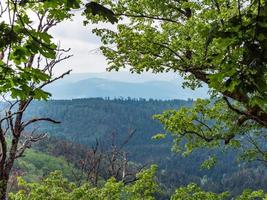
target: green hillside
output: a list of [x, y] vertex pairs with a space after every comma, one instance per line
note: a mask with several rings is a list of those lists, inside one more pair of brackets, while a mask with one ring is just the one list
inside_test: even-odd
[[22, 158], [17, 159], [14, 171], [19, 171], [19, 175], [23, 175], [21, 176], [26, 180], [31, 182], [34, 181], [38, 181], [49, 174], [50, 173], [55, 171], [58, 170], [62, 171], [63, 176], [71, 180], [72, 178], [72, 171], [76, 169], [74, 169], [72, 164], [67, 162], [64, 157], [55, 157], [39, 151], [31, 149], [27, 150]]

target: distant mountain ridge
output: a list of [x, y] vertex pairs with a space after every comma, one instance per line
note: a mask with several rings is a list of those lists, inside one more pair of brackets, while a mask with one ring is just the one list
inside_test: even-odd
[[71, 73], [70, 75], [63, 77], [65, 78], [61, 80], [57, 83], [70, 82], [75, 82], [91, 78], [98, 78], [110, 80], [114, 81], [127, 82], [135, 83], [139, 82], [158, 81], [171, 81], [176, 80], [180, 82], [183, 81], [181, 77], [174, 73], [163, 73], [157, 74], [148, 72], [144, 72], [140, 74], [134, 73], [132, 73], [128, 71], [114, 71], [110, 72], [90, 73]]
[[150, 78], [149, 75], [141, 76], [135, 75], [131, 75], [125, 72], [119, 74], [111, 73], [109, 75], [108, 71], [107, 73], [83, 74], [75, 74], [71, 75], [65, 79], [49, 86], [46, 88], [52, 95], [52, 99], [69, 99], [84, 98], [97, 97], [124, 98], [131, 97], [129, 98], [161, 99], [165, 100], [170, 99], [186, 99], [190, 98], [194, 99], [199, 98], [207, 98], [207, 88], [201, 88], [195, 91], [187, 89], [183, 89], [181, 86], [181, 79], [176, 80], [170, 76], [171, 77], [166, 76], [158, 80], [154, 77]]

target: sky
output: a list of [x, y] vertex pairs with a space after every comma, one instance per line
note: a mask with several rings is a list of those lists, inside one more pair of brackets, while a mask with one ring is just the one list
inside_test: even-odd
[[56, 43], [60, 42], [61, 47], [66, 49], [71, 48], [69, 54], [73, 54], [73, 57], [64, 62], [60, 63], [55, 69], [55, 73], [58, 74], [63, 72], [69, 69], [73, 69], [73, 73], [83, 73], [90, 72], [88, 73], [106, 72], [107, 62], [104, 56], [100, 53], [96, 53], [94, 50], [99, 48], [101, 46], [101, 42], [99, 38], [92, 33], [92, 29], [96, 27], [104, 27], [115, 28], [110, 24], [100, 24], [96, 25], [90, 24], [84, 27], [83, 24], [82, 17], [78, 15], [74, 17], [73, 21], [69, 21], [58, 24], [50, 33], [52, 34]]
[[[98, 72], [104, 72], [107, 66], [106, 60], [104, 56], [100, 54], [93, 54], [89, 52], [92, 50], [100, 47], [101, 45], [100, 39], [92, 33], [92, 29], [97, 26], [98, 27], [108, 27], [112, 28], [112, 24], [88, 25], [83, 27], [83, 18], [81, 15], [81, 11], [76, 11], [72, 21], [68, 21], [62, 22], [51, 28], [52, 29], [48, 32], [53, 36], [55, 44], [56, 43], [60, 42], [61, 46], [66, 49], [72, 48], [69, 53], [74, 55], [73, 57], [61, 63], [55, 67], [55, 74], [61, 74], [69, 69], [73, 69], [73, 73]], [[28, 13], [30, 17], [33, 22], [32, 26], [35, 27], [38, 23], [34, 21], [37, 19], [36, 14], [32, 13]], [[0, 21], [9, 21], [9, 17], [6, 11], [1, 17]], [[0, 1], [5, 8], [5, 2]]]
[[[73, 69], [72, 73], [101, 73], [105, 72], [108, 65], [106, 58], [102, 55], [100, 51], [94, 51], [100, 48], [101, 44], [100, 38], [93, 34], [92, 31], [95, 28], [107, 28], [111, 29], [116, 30], [116, 26], [109, 23], [90, 24], [86, 26], [83, 25], [83, 18], [77, 13], [73, 20], [64, 22], [61, 23], [51, 29], [51, 33], [56, 43], [60, 42], [61, 47], [66, 49], [71, 48], [70, 54], [74, 56], [63, 62], [58, 64], [54, 69], [54, 73], [57, 75], [63, 73], [69, 69]], [[127, 69], [120, 69], [125, 72], [120, 74], [119, 72], [117, 76], [114, 71], [111, 76], [116, 78], [116, 80], [119, 80], [121, 75], [121, 80], [126, 81], [126, 77], [131, 83], [133, 79], [135, 82], [139, 82], [155, 80], [164, 80], [166, 81], [178, 78], [181, 82], [181, 78], [175, 74], [170, 72], [163, 74], [155, 74], [147, 72], [140, 75], [131, 75]], [[95, 76], [102, 76], [102, 74]]]
[[[75, 15], [72, 21], [66, 21], [62, 22], [51, 28], [49, 32], [53, 37], [56, 44], [60, 44], [60, 47], [66, 49], [72, 49], [66, 55], [70, 54], [74, 56], [68, 59], [57, 64], [53, 70], [54, 75], [59, 75], [65, 72], [70, 69], [72, 69], [72, 74], [75, 73], [83, 74], [86, 73], [101, 73], [105, 72], [108, 65], [107, 61], [100, 51], [94, 51], [100, 48], [101, 44], [100, 38], [93, 34], [92, 31], [95, 28], [103, 28], [103, 27], [111, 29], [116, 30], [116, 27], [110, 23], [89, 24], [86, 26], [83, 25], [83, 21], [84, 17], [81, 16], [81, 11], [74, 11]], [[140, 79], [141, 81], [160, 80], [166, 80], [173, 79], [178, 76], [173, 73], [169, 72], [166, 74], [159, 74], [145, 73], [139, 76], [135, 75], [135, 80]], [[36, 18], [36, 14], [32, 13], [28, 13], [31, 18], [34, 22]], [[125, 73], [121, 73], [124, 77], [126, 72], [128, 72], [127, 77], [131, 76], [129, 71], [126, 69], [120, 69], [125, 72]], [[0, 19], [5, 21], [9, 19], [5, 15]], [[38, 24], [33, 22], [33, 27]], [[119, 78], [120, 74], [116, 75], [116, 78]], [[125, 80], [125, 77], [121, 78]]]

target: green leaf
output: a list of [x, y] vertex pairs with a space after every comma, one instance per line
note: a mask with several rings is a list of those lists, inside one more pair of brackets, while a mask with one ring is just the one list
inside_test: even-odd
[[215, 156], [211, 156], [201, 164], [201, 168], [204, 169], [210, 169], [216, 165], [217, 161], [217, 157]]
[[155, 135], [151, 138], [155, 140], [160, 140], [166, 138], [166, 134], [160, 133]]

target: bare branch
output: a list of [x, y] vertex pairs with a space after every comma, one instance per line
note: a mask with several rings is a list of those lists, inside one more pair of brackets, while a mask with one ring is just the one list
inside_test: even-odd
[[196, 119], [194, 120], [201, 124], [205, 127], [211, 132], [212, 132], [212, 129], [205, 123], [200, 120]]
[[202, 135], [199, 133], [195, 131], [190, 131], [184, 130], [184, 133], [181, 135], [184, 136], [187, 134], [192, 134], [197, 136], [203, 140], [207, 142], [210, 142], [216, 139], [214, 138], [209, 138], [203, 135]]
[[18, 148], [16, 155], [15, 159], [16, 157], [16, 159], [22, 156], [24, 155], [22, 154], [26, 151], [25, 150], [31, 147], [32, 143], [38, 142], [38, 141], [42, 140], [47, 137], [47, 134], [42, 134], [35, 136], [31, 136], [25, 140], [20, 148]]
[[19, 101], [15, 101], [14, 103], [10, 105], [9, 109], [6, 114], [6, 117], [5, 117], [0, 120], [0, 124], [4, 121], [8, 119], [10, 119], [14, 116], [19, 114], [23, 114], [21, 113], [25, 112], [26, 109], [30, 103], [33, 99], [31, 96], [25, 103], [23, 107], [19, 108], [17, 112], [13, 112], [12, 114], [12, 109], [18, 102], [19, 104]]
[[118, 149], [119, 152], [122, 150], [125, 145], [127, 145], [136, 132], [136, 129], [134, 129], [130, 131], [127, 137], [124, 141], [120, 146]]
[[59, 76], [52, 79], [46, 82], [45, 82], [38, 87], [39, 89], [40, 87], [40, 89], [49, 84], [51, 84], [51, 83], [63, 78], [65, 78], [63, 77], [70, 74], [72, 70], [68, 70], [68, 71], [64, 73]]
[[58, 59], [54, 60], [51, 61], [46, 63], [46, 66], [41, 70], [44, 72], [48, 71], [50, 75], [52, 75], [52, 71], [55, 65], [63, 61], [68, 59], [74, 55], [68, 55], [64, 57], [61, 58], [61, 55], [63, 54], [59, 54], [58, 57]]
[[230, 109], [241, 115], [246, 115], [246, 113], [245, 112], [240, 110], [236, 108], [231, 104], [226, 96], [223, 96], [223, 98]]
[[24, 124], [23, 122], [22, 125], [21, 129], [23, 130], [28, 126], [33, 123], [41, 121], [45, 121], [50, 122], [57, 124], [61, 123], [61, 122], [53, 120], [54, 119], [48, 118], [35, 118], [30, 120]]
[[184, 62], [184, 59], [175, 51], [167, 45], [155, 42], [151, 42], [154, 44], [164, 48], [168, 50], [176, 56], [182, 61]]

